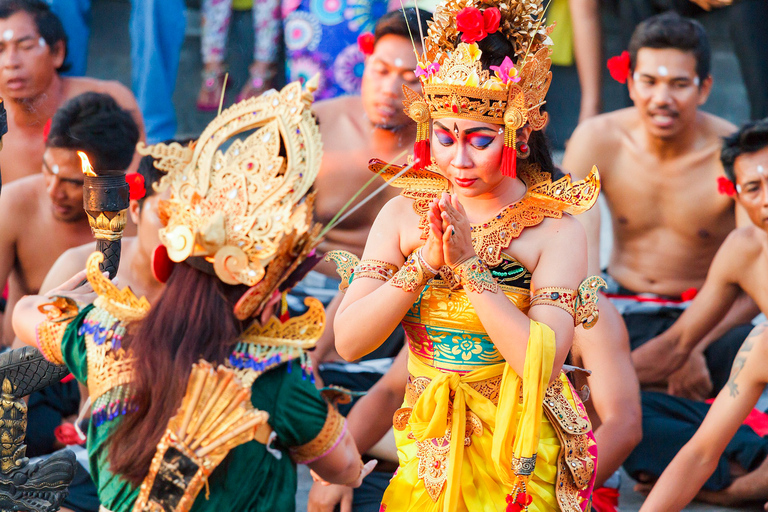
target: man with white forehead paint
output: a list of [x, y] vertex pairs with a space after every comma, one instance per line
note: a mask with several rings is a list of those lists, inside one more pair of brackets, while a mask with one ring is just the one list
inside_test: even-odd
[[45, 127], [58, 108], [69, 99], [88, 91], [109, 94], [124, 108], [131, 112], [143, 135], [143, 121], [134, 96], [126, 87], [117, 82], [80, 77], [65, 77], [59, 74], [66, 69], [64, 63], [67, 52], [67, 36], [61, 23], [43, 0], [0, 0], [0, 93], [8, 113], [8, 133], [4, 139], [5, 146], [0, 155], [0, 169], [3, 185], [23, 177], [40, 173], [42, 169], [44, 147]]
[[[707, 333], [692, 351], [683, 354], [673, 350], [658, 337], [676, 321], [703, 283], [712, 259], [727, 235], [735, 228], [737, 212], [732, 198], [718, 194], [717, 177], [723, 173], [719, 158], [721, 139], [736, 130], [729, 122], [699, 110], [706, 101], [712, 87], [709, 44], [702, 25], [671, 12], [650, 18], [637, 27], [630, 42], [628, 54], [611, 65], [613, 76], [626, 80], [634, 107], [591, 118], [577, 127], [566, 149], [563, 166], [577, 178], [583, 178], [594, 163], [601, 170], [602, 188], [612, 219], [613, 244], [605, 275], [609, 283], [608, 295], [620, 311], [629, 331], [633, 362], [643, 389], [643, 436], [645, 441], [664, 434], [652, 419], [665, 417], [658, 411], [670, 394], [701, 401], [715, 395], [726, 383], [734, 357], [751, 327], [749, 322], [758, 312], [753, 302], [746, 297], [737, 300], [728, 315]], [[674, 454], [669, 445], [655, 447], [654, 460], [637, 460], [640, 451], [650, 454], [647, 447], [634, 451], [628, 463], [635, 476], [657, 477]], [[579, 218], [585, 224], [590, 242], [590, 272], [599, 271], [600, 239], [600, 213], [596, 207]], [[716, 491], [729, 485], [727, 473], [709, 488]]]

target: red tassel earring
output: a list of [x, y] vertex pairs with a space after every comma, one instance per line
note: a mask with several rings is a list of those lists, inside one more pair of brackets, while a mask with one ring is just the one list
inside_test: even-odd
[[513, 178], [516, 178], [516, 163], [517, 159], [516, 142], [516, 131], [517, 130], [505, 123], [504, 138], [504, 146], [502, 156], [501, 171], [502, 175]]
[[414, 145], [414, 169], [423, 169], [431, 164], [431, 157], [429, 137], [429, 124], [430, 116], [427, 104], [423, 101], [416, 101], [411, 104], [408, 109], [408, 114], [413, 120], [417, 122], [417, 128], [416, 141]]

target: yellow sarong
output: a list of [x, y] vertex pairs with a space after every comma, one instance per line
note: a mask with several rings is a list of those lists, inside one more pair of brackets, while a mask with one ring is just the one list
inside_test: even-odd
[[[391, 512], [411, 510], [428, 511], [497, 511], [506, 508], [506, 497], [513, 489], [515, 476], [511, 469], [513, 455], [527, 457], [537, 454], [535, 470], [528, 483], [528, 492], [534, 499], [528, 510], [532, 512], [556, 511], [558, 507], [555, 495], [555, 485], [560, 444], [556, 431], [543, 413], [543, 400], [551, 374], [555, 350], [554, 333], [545, 325], [531, 320], [523, 379], [506, 363], [490, 365], [465, 374], [442, 372], [410, 356], [409, 369], [412, 376], [423, 376], [430, 379], [430, 383], [414, 403], [407, 423], [402, 430], [395, 429], [400, 465], [384, 496], [382, 511]], [[501, 376], [498, 406], [471, 385]], [[563, 374], [558, 377], [566, 384]]]

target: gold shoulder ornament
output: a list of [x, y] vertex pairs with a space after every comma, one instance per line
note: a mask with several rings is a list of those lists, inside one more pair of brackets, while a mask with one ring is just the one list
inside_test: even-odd
[[233, 448], [253, 440], [267, 444], [271, 431], [268, 414], [252, 407], [250, 386], [242, 384], [233, 371], [223, 366], [216, 367], [205, 361], [201, 361], [193, 366], [182, 403], [176, 415], [170, 420], [166, 431], [159, 444], [148, 473], [141, 485], [139, 496], [134, 506], [134, 512], [151, 512], [163, 510], [185, 512], [190, 510], [197, 496], [211, 474]]
[[86, 276], [94, 291], [98, 296], [94, 302], [95, 306], [107, 312], [125, 324], [141, 320], [149, 311], [150, 305], [145, 297], [137, 298], [129, 286], [121, 290], [105, 277], [99, 268], [99, 264], [103, 261], [104, 257], [101, 252], [94, 252], [88, 257], [86, 268]]

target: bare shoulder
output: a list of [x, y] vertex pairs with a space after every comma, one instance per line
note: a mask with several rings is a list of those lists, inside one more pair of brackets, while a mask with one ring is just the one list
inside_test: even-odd
[[[8, 210], [10, 208], [17, 215], [23, 212], [27, 214], [37, 209], [40, 205], [39, 197], [45, 192], [45, 180], [43, 174], [36, 174], [18, 179], [2, 187], [2, 194], [0, 194], [0, 209]], [[11, 218], [18, 219], [18, 215]]]
[[349, 117], [351, 113], [355, 113], [358, 117], [362, 107], [362, 99], [358, 96], [342, 96], [334, 98], [320, 101], [314, 104], [312, 109], [317, 117], [321, 127], [325, 124], [332, 124], [340, 119]]
[[65, 79], [68, 93], [66, 97], [71, 98], [86, 92], [94, 92], [111, 95], [123, 108], [132, 109], [137, 105], [135, 97], [128, 87], [117, 81], [96, 79], [87, 77], [70, 77]]
[[541, 223], [542, 233], [549, 237], [550, 236], [576, 241], [586, 240], [586, 235], [583, 225], [573, 216], [569, 214], [565, 214], [560, 218], [547, 218]]
[[718, 251], [731, 265], [735, 265], [739, 262], [751, 262], [762, 252], [768, 250], [768, 235], [764, 231], [753, 225], [732, 230], [728, 235]]
[[698, 113], [698, 121], [702, 132], [707, 138], [716, 139], [717, 145], [721, 144], [721, 139], [732, 134], [738, 130], [737, 126], [727, 120], [706, 112], [700, 111]]
[[593, 165], [597, 165], [602, 175], [609, 169], [612, 156], [616, 154], [616, 149], [628, 131], [633, 119], [636, 115], [633, 108], [628, 108], [596, 116], [580, 122], [567, 144], [563, 164], [564, 169], [576, 178], [581, 178], [585, 177]]

